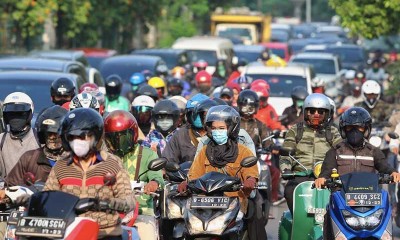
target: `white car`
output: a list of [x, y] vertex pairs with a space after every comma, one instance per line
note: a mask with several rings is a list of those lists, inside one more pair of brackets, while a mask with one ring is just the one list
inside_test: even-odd
[[307, 89], [310, 94], [312, 93], [311, 84], [311, 79], [313, 79], [315, 75], [310, 67], [306, 66], [297, 66], [275, 67], [268, 67], [264, 65], [257, 63], [251, 63], [244, 70], [243, 74], [249, 77], [253, 80], [260, 79], [264, 79], [270, 86], [270, 96], [267, 102], [272, 105], [275, 109], [278, 115], [281, 116], [285, 108], [291, 106], [293, 102], [292, 103], [291, 93], [292, 89], [297, 86], [303, 86]]

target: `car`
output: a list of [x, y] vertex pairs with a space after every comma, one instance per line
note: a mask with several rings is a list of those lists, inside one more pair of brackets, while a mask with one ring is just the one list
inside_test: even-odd
[[81, 77], [75, 74], [65, 73], [60, 72], [38, 71], [7, 71], [5, 72], [0, 72], [0, 100], [3, 101], [7, 95], [13, 92], [23, 92], [30, 96], [34, 104], [34, 117], [32, 122], [36, 119], [37, 115], [42, 112], [46, 108], [51, 106], [55, 104], [51, 100], [50, 89], [51, 83], [55, 80], [61, 78], [67, 78], [73, 81], [76, 86], [82, 81]]
[[182, 67], [189, 63], [188, 55], [186, 50], [182, 49], [161, 48], [159, 49], [141, 49], [132, 51], [131, 54], [136, 55], [143, 55], [158, 56], [162, 58], [166, 64], [169, 69], [172, 69], [177, 66], [182, 66]]
[[161, 67], [163, 68], [167, 68], [166, 64], [162, 58], [157, 56], [137, 55], [118, 55], [105, 59], [100, 65], [100, 73], [105, 80], [109, 76], [115, 74], [120, 76], [123, 82], [123, 87], [121, 95], [125, 95], [131, 90], [130, 81], [129, 83], [130, 78], [134, 73], [141, 72], [144, 70], [149, 70], [155, 74], [157, 68]]
[[67, 73], [72, 73], [80, 76], [79, 82], [77, 84], [78, 88], [84, 83], [88, 82], [88, 79], [85, 68], [80, 62], [72, 61], [65, 61], [61, 60], [49, 59], [30, 57], [13, 57], [9, 58], [0, 58], [0, 72], [9, 71], [41, 71]]
[[275, 109], [278, 115], [281, 116], [285, 108], [292, 105], [292, 101], [291, 94], [292, 89], [297, 86], [304, 86], [310, 94], [312, 91], [311, 86], [311, 82], [315, 75], [315, 74], [310, 67], [300, 65], [298, 66], [274, 67], [268, 67], [262, 64], [258, 63], [252, 63], [246, 66], [242, 74], [249, 77], [253, 80], [258, 79], [263, 79], [270, 84], [270, 96], [267, 102], [272, 105]]
[[117, 55], [117, 51], [112, 49], [96, 48], [77, 48], [74, 50], [78, 50], [83, 51], [86, 58], [89, 63], [90, 66], [94, 68], [99, 69], [99, 66], [102, 61], [107, 58]]
[[61, 60], [70, 61], [76, 61], [81, 63], [86, 67], [90, 66], [85, 56], [83, 51], [77, 50], [33, 50], [35, 51], [31, 51], [28, 55], [34, 57], [45, 58]]
[[325, 94], [333, 98], [339, 94], [338, 90], [341, 86], [340, 77], [343, 73], [344, 70], [341, 69], [341, 64], [340, 60], [338, 56], [330, 53], [315, 52], [317, 53], [299, 53], [292, 56], [289, 62], [292, 63], [301, 63], [308, 64], [312, 65], [317, 77], [322, 78], [325, 84]]
[[288, 61], [289, 61], [291, 54], [291, 50], [288, 44], [287, 43], [275, 42], [270, 42], [268, 43], [262, 43], [263, 46], [265, 46], [272, 51], [272, 53], [278, 56], [287, 62]]
[[267, 49], [265, 46], [259, 45], [234, 45], [234, 50], [235, 54], [238, 58], [245, 59], [249, 62], [253, 62], [258, 60], [261, 56], [261, 53]]

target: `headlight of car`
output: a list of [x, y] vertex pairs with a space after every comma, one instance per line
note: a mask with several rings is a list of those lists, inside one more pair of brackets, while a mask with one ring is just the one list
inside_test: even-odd
[[364, 229], [371, 230], [377, 227], [380, 223], [382, 221], [383, 211], [384, 210], [380, 209], [368, 216], [364, 217], [360, 217], [353, 214], [346, 210], [342, 210], [342, 214], [346, 222], [349, 226], [355, 230], [359, 230]]

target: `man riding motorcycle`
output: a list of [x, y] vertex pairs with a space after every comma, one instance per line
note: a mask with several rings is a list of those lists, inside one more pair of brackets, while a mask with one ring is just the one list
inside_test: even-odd
[[302, 86], [297, 86], [292, 89], [291, 95], [293, 103], [292, 105], [288, 107], [283, 111], [282, 116], [285, 117], [281, 122], [287, 128], [299, 122], [303, 121], [304, 118], [303, 113], [303, 109], [304, 101], [309, 94], [306, 88]]
[[57, 105], [62, 106], [72, 100], [72, 99], [76, 94], [76, 89], [75, 85], [73, 81], [67, 78], [59, 78], [52, 82], [50, 89], [50, 93], [51, 97], [53, 103]]
[[130, 109], [130, 102], [125, 97], [121, 96], [120, 96], [123, 84], [121, 78], [117, 75], [114, 74], [107, 77], [105, 81], [106, 94], [105, 103], [105, 111], [107, 112], [111, 112], [115, 110], [122, 110], [129, 111]]

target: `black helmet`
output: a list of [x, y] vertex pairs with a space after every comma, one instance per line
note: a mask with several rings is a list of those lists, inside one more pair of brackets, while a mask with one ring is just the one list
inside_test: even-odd
[[182, 80], [177, 78], [169, 78], [167, 82], [168, 94], [172, 96], [174, 96], [181, 95], [181, 94], [183, 90], [184, 84]]
[[64, 149], [70, 151], [69, 139], [73, 136], [81, 136], [91, 134], [94, 136], [94, 140], [93, 144], [90, 149], [92, 151], [97, 151], [97, 145], [101, 140], [103, 134], [104, 126], [103, 120], [102, 116], [98, 112], [93, 109], [89, 108], [78, 108], [71, 111], [65, 116], [63, 121], [59, 130], [59, 134], [62, 140]]
[[122, 89], [122, 85], [123, 85], [121, 77], [115, 74], [108, 76], [105, 81], [106, 96], [112, 101], [112, 100], [116, 100], [120, 95]]
[[152, 98], [156, 102], [158, 99], [158, 93], [156, 89], [147, 84], [144, 84], [138, 89], [137, 94], [138, 96], [142, 95], [146, 95]]
[[[74, 83], [71, 79], [65, 78], [59, 78], [52, 82], [50, 89], [50, 92], [53, 103], [60, 105], [60, 106], [69, 101], [76, 95], [76, 88]], [[69, 100], [55, 100], [54, 97], [56, 96], [61, 97], [68, 97], [71, 99]]]
[[304, 103], [304, 101], [309, 94], [306, 88], [302, 86], [297, 86], [292, 89], [291, 95], [294, 106], [295, 105], [300, 108], [302, 108], [303, 104], [299, 105], [297, 105], [298, 100], [299, 101], [303, 101], [301, 102]]
[[229, 104], [220, 98], [216, 97], [212, 98], [213, 102], [214, 101], [219, 105], [227, 105]]
[[61, 123], [64, 117], [68, 112], [66, 109], [60, 106], [56, 105], [53, 106], [48, 108], [39, 115], [35, 123], [36, 128], [39, 141], [42, 144], [46, 144], [46, 134], [49, 133], [58, 133]]
[[154, 107], [152, 111], [152, 118], [155, 125], [155, 128], [164, 135], [166, 135], [170, 133], [177, 128], [178, 120], [180, 116], [180, 112], [181, 112], [177, 105], [172, 101], [170, 100], [162, 100], [158, 102], [157, 102]]
[[221, 106], [215, 106], [210, 108], [207, 113], [205, 120], [205, 123], [208, 137], [213, 140], [212, 136], [211, 129], [212, 122], [217, 121], [223, 121], [227, 124], [228, 130], [227, 128], [228, 137], [235, 141], [237, 141], [238, 136], [240, 128], [240, 116], [239, 114], [233, 107], [224, 105], [219, 105]]
[[[194, 128], [199, 129], [200, 129], [204, 128], [204, 124], [205, 114], [211, 107], [216, 106], [219, 104], [213, 100], [209, 99], [206, 99], [202, 101], [197, 105], [195, 107], [192, 114], [192, 120]], [[201, 121], [201, 126], [200, 124]]]
[[346, 140], [346, 134], [345, 127], [348, 126], [360, 126], [365, 128], [366, 129], [364, 133], [364, 138], [367, 139], [369, 138], [371, 131], [372, 119], [368, 111], [363, 108], [359, 107], [353, 107], [348, 109], [341, 115], [339, 123], [339, 130], [342, 138]]
[[167, 66], [165, 65], [159, 65], [156, 67], [156, 71], [155, 72], [157, 76], [166, 76], [168, 75], [168, 71], [169, 71]]
[[256, 92], [253, 91], [248, 89], [244, 89], [246, 90], [241, 91], [238, 97], [237, 102], [238, 107], [240, 115], [252, 115], [256, 114], [259, 108], [259, 98]]

